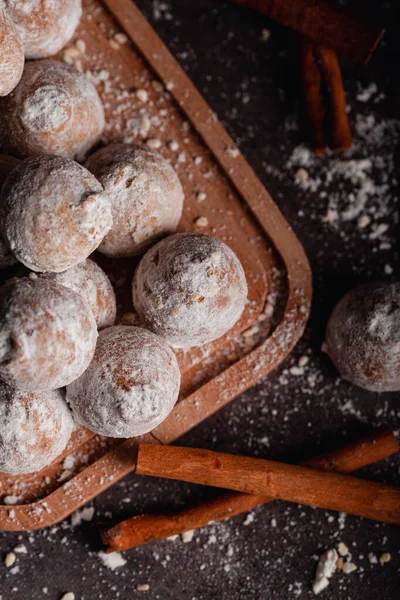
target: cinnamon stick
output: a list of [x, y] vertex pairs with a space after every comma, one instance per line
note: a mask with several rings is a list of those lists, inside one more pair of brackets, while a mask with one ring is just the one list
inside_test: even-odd
[[[273, 501], [271, 497], [232, 492], [206, 502], [194, 507], [170, 514], [163, 514], [155, 515], [147, 514], [128, 519], [115, 526], [103, 530], [102, 537], [104, 544], [108, 547], [107, 552], [122, 551], [145, 544], [190, 530], [206, 526], [210, 521], [217, 522], [248, 511], [259, 505]], [[356, 441], [319, 457], [313, 458], [301, 463], [317, 469], [347, 473], [361, 468], [391, 455], [398, 451], [398, 442], [392, 432], [387, 429], [381, 429], [367, 434]]]
[[171, 479], [254, 494], [269, 495], [274, 498], [314, 507], [337, 511], [386, 523], [400, 524], [400, 489], [340, 474], [318, 471], [309, 467], [286, 464], [274, 461], [211, 451], [202, 449], [171, 446], [159, 446], [148, 444], [139, 444], [136, 470], [137, 474]]
[[252, 8], [309, 38], [318, 44], [331, 47], [336, 52], [357, 62], [366, 63], [370, 58], [384, 33], [384, 29], [379, 26], [357, 17], [325, 0], [235, 0], [236, 3]]
[[346, 108], [346, 101], [340, 67], [335, 52], [329, 48], [315, 44], [307, 39], [302, 39], [300, 43], [300, 74], [304, 101], [305, 111], [312, 148], [316, 154], [322, 154], [328, 145], [332, 150], [345, 150], [351, 147], [352, 139]]
[[307, 39], [303, 39], [300, 43], [300, 78], [302, 90], [304, 110], [306, 121], [308, 125], [308, 134], [313, 151], [317, 154], [322, 154], [326, 149], [328, 145], [325, 132], [325, 122], [326, 114], [322, 90], [322, 76], [320, 68], [316, 61], [315, 50], [315, 44]]

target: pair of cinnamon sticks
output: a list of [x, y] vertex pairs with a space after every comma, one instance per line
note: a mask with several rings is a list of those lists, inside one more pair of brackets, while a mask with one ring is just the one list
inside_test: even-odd
[[336, 152], [351, 148], [352, 138], [347, 114], [344, 88], [339, 64], [336, 52], [362, 63], [368, 62], [384, 33], [382, 28], [357, 17], [325, 0], [235, 0], [236, 3], [252, 8], [294, 30], [300, 34], [299, 67], [300, 81], [308, 134], [312, 148], [316, 154], [322, 154], [328, 147]]
[[211, 521], [216, 522], [242, 513], [278, 498], [394, 523], [400, 524], [400, 490], [340, 474], [357, 470], [393, 454], [399, 449], [396, 437], [389, 431], [385, 429], [373, 432], [342, 448], [305, 462], [299, 467], [274, 462], [207, 451], [166, 446], [139, 445], [136, 473], [170, 478], [239, 490], [193, 508], [169, 515], [142, 515], [127, 520], [115, 526], [102, 531], [102, 538], [108, 552], [121, 551], [207, 525]]

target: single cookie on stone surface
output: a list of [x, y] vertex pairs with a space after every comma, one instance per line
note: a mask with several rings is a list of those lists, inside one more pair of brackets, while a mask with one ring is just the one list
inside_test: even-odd
[[247, 286], [244, 272], [238, 258], [228, 246], [215, 238], [205, 235], [193, 233], [184, 233], [171, 236], [161, 241], [150, 249], [142, 259], [135, 273], [133, 281], [133, 300], [135, 308], [143, 322], [150, 330], [164, 338], [174, 347], [185, 348], [201, 345], [221, 337], [237, 322], [243, 311], [247, 297]]
[[61, 50], [72, 38], [82, 16], [82, 0], [5, 0], [6, 11], [14, 22], [22, 42], [25, 54], [28, 59], [37, 59], [50, 56]]
[[153, 243], [164, 236], [175, 232], [182, 213], [184, 195], [178, 176], [168, 162], [160, 154], [145, 147], [121, 144], [114, 144], [101, 149], [88, 159], [86, 166], [100, 181], [111, 200], [114, 220], [113, 226], [99, 247], [99, 251], [110, 257], [123, 257], [141, 254]]
[[0, 290], [0, 379], [12, 386], [26, 390], [48, 390], [60, 388], [70, 383], [82, 374], [89, 364], [94, 354], [97, 337], [97, 327], [90, 307], [78, 294], [59, 284], [36, 277], [35, 279], [23, 278], [10, 280]]
[[45, 156], [27, 159], [11, 171], [4, 184], [0, 194], [0, 229], [6, 243], [18, 260], [33, 271], [46, 272], [61, 272], [86, 259], [98, 246], [111, 227], [112, 219], [110, 202], [101, 185], [91, 173], [73, 160], [60, 157]]
[[53, 60], [27, 62], [21, 80], [13, 92], [1, 101], [0, 107], [4, 116], [2, 131], [2, 146], [12, 154], [24, 157], [48, 154], [73, 158], [87, 152], [98, 140], [104, 128], [104, 111], [102, 103], [92, 82], [83, 74], [76, 71], [71, 67]]
[[114, 291], [110, 281], [106, 274], [94, 261], [88, 259], [61, 273], [49, 273], [42, 275], [43, 278], [52, 280], [71, 289], [82, 297], [89, 305], [93, 313], [98, 329], [102, 329], [113, 325], [116, 317], [116, 300]]
[[174, 353], [164, 341], [149, 331], [139, 328], [127, 326], [118, 326], [103, 330], [100, 334], [94, 358], [89, 367], [81, 377], [67, 387], [67, 399], [78, 422], [98, 434], [107, 436], [127, 438], [141, 435], [152, 430], [167, 417], [177, 400], [180, 386], [180, 372]]
[[0, 96], [6, 96], [14, 89], [20, 80], [23, 72], [25, 59], [21, 42], [15, 27], [11, 20], [2, 7], [2, 0], [0, 0]]
[[60, 390], [29, 392], [14, 388], [0, 381], [0, 471], [12, 474], [24, 474], [38, 471], [50, 464], [65, 449], [74, 427], [73, 418]]
[[400, 390], [400, 283], [390, 283], [379, 282], [360, 285], [343, 296], [334, 309], [328, 322], [323, 348], [328, 354], [343, 378], [365, 389], [379, 392]]

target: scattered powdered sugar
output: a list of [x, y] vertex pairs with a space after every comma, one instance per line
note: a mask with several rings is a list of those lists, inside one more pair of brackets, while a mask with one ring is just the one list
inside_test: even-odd
[[90, 522], [93, 518], [95, 511], [94, 507], [85, 507], [76, 511], [71, 516], [71, 526], [74, 527], [81, 525], [82, 521], [86, 522]]
[[114, 552], [107, 554], [101, 550], [97, 555], [104, 565], [105, 566], [113, 571], [120, 567], [124, 566], [127, 562], [120, 553]]
[[327, 154], [324, 158], [324, 163], [305, 146], [295, 148], [286, 164], [287, 168], [298, 174], [300, 170], [307, 172], [307, 177], [295, 176], [295, 183], [305, 192], [309, 191], [319, 196], [322, 210], [325, 205], [323, 221], [336, 228], [342, 223], [357, 223], [360, 231], [365, 230], [370, 239], [386, 242], [387, 226], [384, 221], [391, 215], [396, 199], [394, 191], [395, 171], [394, 155], [400, 139], [400, 120], [380, 120], [375, 114], [356, 114], [355, 119], [355, 135], [352, 149], [342, 154]]

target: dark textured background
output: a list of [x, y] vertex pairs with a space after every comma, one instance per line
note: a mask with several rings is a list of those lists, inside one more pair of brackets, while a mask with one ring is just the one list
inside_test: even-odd
[[[399, 430], [399, 394], [372, 394], [341, 381], [320, 348], [326, 317], [340, 294], [360, 281], [398, 278], [398, 246], [396, 160], [400, 130], [398, 118], [400, 57], [395, 15], [396, 2], [370, 2], [361, 4], [388, 26], [387, 35], [367, 68], [341, 61], [356, 144], [347, 156], [314, 159], [298, 149], [304, 138], [299, 123], [293, 40], [289, 32], [252, 12], [226, 2], [207, 0], [172, 0], [165, 2], [141, 0], [139, 5], [221, 119], [302, 240], [313, 268], [315, 293], [312, 317], [306, 335], [288, 361], [276, 372], [184, 438], [183, 444], [292, 461], [328, 449], [374, 425], [385, 423]], [[0, 562], [0, 595], [3, 600], [58, 600], [64, 592], [73, 591], [77, 600], [109, 600], [142, 597], [151, 600], [278, 600], [312, 598], [311, 585], [316, 566], [315, 557], [342, 539], [349, 547], [358, 570], [347, 576], [336, 573], [329, 588], [320, 597], [341, 600], [394, 600], [400, 597], [400, 536], [397, 528], [349, 517], [342, 521], [337, 514], [277, 502], [235, 519], [197, 531], [191, 543], [165, 541], [125, 553], [126, 565], [113, 572], [101, 565], [93, 523], [97, 520], [118, 519], [145, 511], [168, 510], [193, 504], [217, 492], [184, 484], [143, 479], [129, 476], [95, 501], [94, 522], [72, 529], [69, 521], [51, 529], [21, 536], [29, 554], [18, 556], [19, 573], [12, 576]], [[371, 214], [371, 225], [360, 231], [356, 219], [345, 221], [342, 216], [351, 192], [368, 183], [367, 204], [360, 214]], [[400, 485], [400, 460], [394, 458], [363, 471], [363, 477]], [[17, 534], [0, 533], [0, 545], [2, 557], [17, 544]], [[369, 564], [368, 553], [391, 552], [392, 559], [387, 565]], [[299, 185], [294, 175], [304, 159], [311, 183]], [[329, 201], [338, 205], [339, 218], [333, 223], [324, 221]], [[295, 368], [302, 354], [310, 358], [302, 373]], [[389, 225], [388, 230], [374, 237], [377, 225]], [[149, 592], [135, 591], [139, 583], [149, 583]], [[262, 41], [261, 29], [272, 32], [269, 41]], [[349, 177], [352, 165], [356, 173]]]

